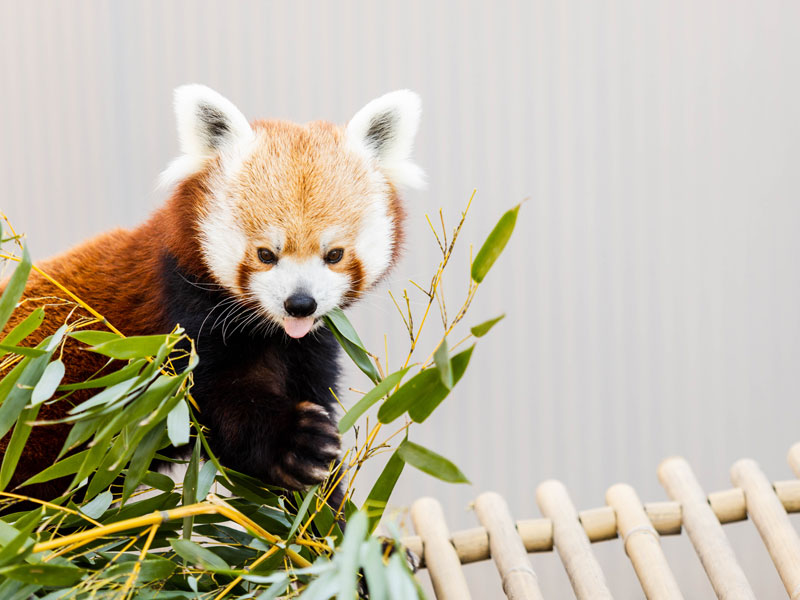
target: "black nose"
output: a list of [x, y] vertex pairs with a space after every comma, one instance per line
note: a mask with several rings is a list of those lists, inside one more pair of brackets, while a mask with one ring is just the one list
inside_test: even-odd
[[285, 309], [290, 316], [297, 317], [305, 317], [313, 314], [317, 307], [316, 301], [309, 295], [302, 293], [296, 293], [287, 298], [284, 304]]

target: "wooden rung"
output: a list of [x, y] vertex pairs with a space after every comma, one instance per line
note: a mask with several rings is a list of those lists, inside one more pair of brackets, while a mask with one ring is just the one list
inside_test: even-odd
[[606, 496], [607, 503], [614, 508], [617, 516], [617, 529], [623, 541], [624, 548], [632, 563], [644, 591], [648, 599], [677, 599], [683, 597], [660, 546], [659, 535], [651, 524], [637, 495], [633, 488], [626, 484], [617, 484], [608, 489]]
[[787, 591], [792, 599], [800, 597], [800, 539], [789, 521], [788, 516], [774, 489], [755, 461], [748, 458], [735, 462], [731, 470], [731, 478], [734, 484], [743, 490], [746, 499], [747, 511], [757, 528], [777, 569]]
[[[683, 458], [673, 457], [662, 462], [658, 469], [658, 477], [670, 497], [679, 502], [682, 507], [682, 522], [718, 597], [725, 600], [755, 600], [755, 596], [744, 574], [736, 560], [733, 550], [723, 531], [719, 520], [688, 464]], [[744, 506], [744, 496], [741, 501]]]
[[576, 596], [578, 600], [611, 599], [612, 595], [608, 589], [603, 573], [591, 550], [589, 539], [578, 518], [577, 513], [564, 485], [560, 481], [548, 480], [539, 485], [536, 495], [537, 502], [544, 516], [551, 519], [553, 526], [553, 541], [566, 570]]
[[459, 557], [451, 542], [443, 512], [440, 503], [432, 498], [422, 498], [413, 503], [410, 511], [413, 524], [422, 542], [422, 552], [437, 599], [444, 600], [458, 600], [471, 598], [461, 566]]
[[475, 512], [488, 534], [490, 550], [502, 581], [503, 591], [510, 600], [541, 600], [542, 596], [538, 586], [537, 578], [510, 514], [507, 504], [500, 495], [493, 492], [487, 492], [479, 495], [475, 502]]
[[797, 477], [800, 477], [800, 442], [793, 445], [790, 449], [788, 456], [788, 461], [790, 466]]
[[[450, 540], [462, 564], [480, 561], [490, 558], [488, 538], [483, 526], [452, 533]], [[605, 506], [579, 511], [578, 518], [590, 541], [595, 542], [617, 538], [616, 516], [613, 507]], [[706, 500], [721, 524], [745, 520], [747, 516], [744, 492], [739, 487], [710, 493]], [[553, 524], [548, 518], [518, 520], [516, 526], [527, 552], [551, 551], [553, 547]], [[659, 535], [679, 534], [681, 530], [681, 505], [676, 501], [644, 503], [644, 510]], [[773, 486], [777, 495], [787, 512], [800, 512], [800, 480], [775, 481]], [[409, 536], [402, 540], [406, 547], [420, 557], [420, 566], [424, 566], [422, 543], [418, 536]]]

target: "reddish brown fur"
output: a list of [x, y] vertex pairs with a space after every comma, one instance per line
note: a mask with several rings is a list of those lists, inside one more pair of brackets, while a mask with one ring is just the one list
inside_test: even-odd
[[[170, 201], [141, 226], [131, 231], [119, 229], [97, 236], [64, 253], [39, 264], [41, 269], [72, 292], [127, 335], [140, 335], [152, 333], [154, 329], [170, 329], [174, 324], [157, 322], [162, 314], [157, 267], [164, 248], [169, 248], [190, 272], [202, 274], [205, 268], [199, 261], [197, 251], [189, 235], [183, 237], [177, 233], [193, 231], [194, 216], [203, 188], [203, 177], [196, 177], [182, 185]], [[23, 298], [28, 300], [14, 312], [5, 328], [4, 334], [21, 322], [36, 306], [45, 306], [45, 322], [27, 340], [28, 345], [35, 345], [65, 322], [89, 314], [72, 304], [56, 303], [52, 298], [64, 298], [65, 294], [35, 271], [31, 273]], [[35, 426], [8, 489], [12, 489], [55, 460], [68, 432], [69, 426], [63, 425]], [[106, 362], [102, 356], [83, 350], [79, 344], [69, 339], [64, 345], [65, 384], [84, 380], [101, 369]], [[52, 420], [64, 417], [72, 404], [82, 401], [90, 395], [91, 391], [81, 391], [71, 396], [71, 402], [58, 402], [40, 407], [39, 420]], [[64, 492], [65, 482], [60, 480], [23, 488], [24, 493], [39, 497], [54, 497]], [[0, 440], [0, 455], [4, 454], [10, 437], [10, 433]]]
[[[320, 255], [320, 233], [337, 227], [340, 232], [332, 247], [353, 247], [361, 214], [369, 209], [370, 195], [376, 190], [363, 159], [344, 150], [343, 129], [322, 121], [301, 126], [277, 121], [257, 121], [252, 125], [260, 139], [230, 191], [240, 199], [237, 217], [249, 239], [257, 245], [266, 223], [276, 225], [286, 236], [283, 252], [303, 256]], [[118, 229], [101, 235], [41, 264], [42, 269], [99, 312], [126, 335], [140, 335], [170, 329], [175, 324], [164, 322], [158, 264], [165, 249], [176, 257], [182, 269], [203, 281], [215, 281], [200, 257], [198, 222], [205, 214], [205, 200], [221, 168], [219, 161], [211, 161], [203, 172], [181, 183], [165, 206], [156, 211], [148, 221], [131, 231]], [[14, 487], [55, 460], [68, 431], [68, 426], [43, 426], [34, 428], [9, 489]], [[81, 349], [78, 343], [69, 340], [65, 345], [66, 383], [85, 380], [104, 366], [104, 358]], [[32, 299], [64, 295], [44, 278], [34, 272], [24, 294], [30, 301], [14, 313], [6, 328], [6, 332], [22, 321], [37, 303]], [[363, 267], [353, 252], [346, 250], [343, 260], [330, 268], [348, 273], [354, 284], [347, 296], [348, 303], [358, 297], [365, 287]], [[69, 318], [73, 305], [46, 306], [46, 322], [28, 340], [35, 345]], [[405, 214], [395, 189], [389, 185], [389, 209], [394, 225], [392, 264], [398, 259], [403, 235], [402, 224]], [[243, 290], [252, 272], [271, 268], [252, 253], [239, 269], [238, 284]], [[58, 481], [25, 488], [27, 493], [40, 497], [54, 497], [63, 492], [64, 482]], [[62, 418], [71, 405], [67, 402], [43, 405], [39, 417], [42, 421]], [[0, 440], [0, 454], [4, 453], [11, 433]], [[75, 402], [83, 400], [90, 392], [73, 395]]]

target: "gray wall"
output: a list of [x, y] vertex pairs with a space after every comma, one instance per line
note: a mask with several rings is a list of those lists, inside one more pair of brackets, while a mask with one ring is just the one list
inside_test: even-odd
[[[800, 271], [797, 267], [800, 107], [800, 3], [786, 1], [618, 2], [210, 2], [50, 2], [3, 0], [0, 10], [0, 203], [39, 259], [114, 225], [133, 226], [164, 199], [154, 189], [155, 176], [178, 151], [170, 103], [173, 86], [199, 81], [220, 90], [252, 117], [346, 120], [366, 101], [388, 90], [408, 86], [423, 96], [424, 113], [416, 155], [429, 174], [429, 190], [407, 194], [411, 233], [405, 258], [388, 283], [351, 315], [371, 347], [382, 348], [382, 332], [390, 332], [390, 354], [398, 360], [407, 343], [385, 289], [400, 290], [409, 277], [427, 282], [438, 255], [423, 216], [442, 207], [451, 222], [475, 187], [479, 191], [462, 239], [478, 244], [503, 209], [527, 197], [515, 237], [473, 306], [470, 324], [506, 311], [508, 318], [476, 349], [471, 370], [441, 410], [411, 436], [450, 457], [470, 476], [473, 486], [447, 486], [415, 473], [405, 473], [395, 500], [399, 507], [426, 493], [442, 499], [453, 529], [475, 524], [467, 502], [483, 489], [502, 491], [517, 518], [538, 516], [534, 498], [537, 482], [552, 476], [564, 480], [579, 508], [599, 506], [610, 483], [628, 481], [649, 501], [665, 498], [654, 473], [660, 459], [679, 452], [688, 458], [709, 490], [729, 487], [728, 468], [737, 457], [754, 456], [775, 479], [790, 477], [784, 453], [799, 438]], [[729, 528], [760, 598], [779, 597], [783, 589], [748, 523]], [[642, 597], [618, 541], [596, 546], [614, 591], [622, 598]], [[685, 538], [663, 540], [690, 598], [711, 595]], [[564, 574], [555, 557], [536, 555], [532, 559], [548, 597], [567, 597]], [[480, 598], [498, 597], [501, 589], [491, 564], [467, 568]], [[454, 305], [466, 284], [466, 243], [448, 281]], [[347, 382], [363, 389], [365, 381], [352, 372]]]

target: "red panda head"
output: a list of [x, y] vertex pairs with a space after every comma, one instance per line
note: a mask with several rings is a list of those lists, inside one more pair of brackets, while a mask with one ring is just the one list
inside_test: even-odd
[[277, 121], [255, 121], [252, 125], [232, 103], [214, 91], [201, 85], [186, 85], [175, 90], [175, 106], [182, 153], [161, 176], [167, 184], [202, 177], [203, 196], [195, 202], [194, 216], [203, 260], [214, 280], [243, 301], [257, 305], [266, 318], [283, 328], [290, 337], [303, 337], [330, 310], [350, 303], [384, 276], [398, 254], [403, 213], [396, 190], [402, 187], [422, 187], [424, 174], [409, 158], [420, 115], [420, 97], [406, 90], [389, 93], [365, 105], [344, 128], [320, 121], [302, 125]]

